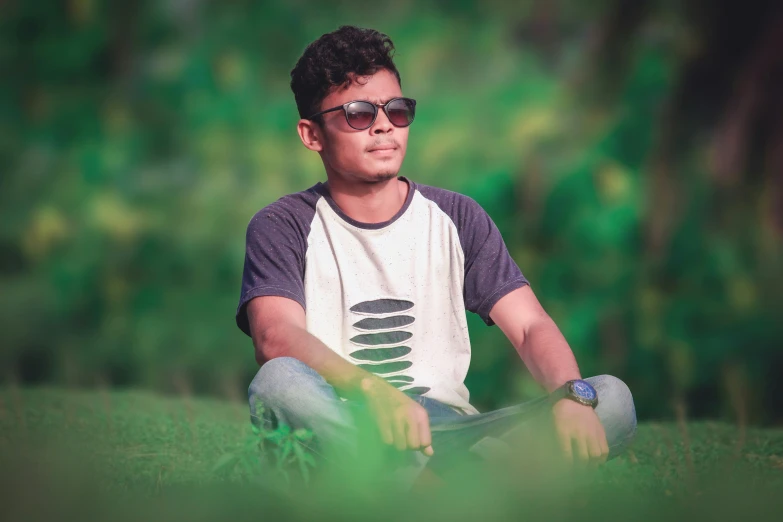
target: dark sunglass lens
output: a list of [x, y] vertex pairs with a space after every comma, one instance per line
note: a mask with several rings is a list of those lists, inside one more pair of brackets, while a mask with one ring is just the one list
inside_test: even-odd
[[375, 113], [375, 107], [371, 104], [364, 102], [356, 102], [348, 105], [346, 109], [346, 117], [349, 124], [352, 127], [359, 130], [368, 128], [372, 123]]
[[392, 124], [402, 127], [410, 125], [414, 119], [415, 113], [415, 105], [411, 99], [396, 99], [387, 106], [388, 117]]

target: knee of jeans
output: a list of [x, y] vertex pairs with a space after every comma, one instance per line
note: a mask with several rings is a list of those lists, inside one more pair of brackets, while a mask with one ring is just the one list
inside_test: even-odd
[[[603, 375], [587, 380], [596, 388], [599, 402], [596, 411], [604, 426], [608, 438], [613, 439], [617, 443], [629, 442], [631, 438], [635, 435], [637, 423], [634, 401], [629, 387], [620, 379], [611, 375]], [[611, 446], [613, 440], [609, 440]]]
[[298, 359], [291, 357], [277, 357], [266, 362], [257, 372], [248, 389], [248, 398], [252, 409], [259, 400], [263, 404], [275, 404], [283, 406], [291, 399], [293, 393], [308, 393], [308, 389], [314, 378], [323, 379], [313, 369]]

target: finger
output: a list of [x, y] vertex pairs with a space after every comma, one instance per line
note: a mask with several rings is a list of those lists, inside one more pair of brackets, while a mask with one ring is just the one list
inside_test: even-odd
[[602, 439], [602, 452], [604, 456], [604, 461], [608, 460], [609, 455], [610, 451], [606, 437], [604, 436]]
[[406, 443], [407, 441], [406, 449], [416, 450], [420, 449], [420, 439], [419, 426], [415, 419], [408, 419], [406, 423], [406, 432], [407, 436]]
[[401, 451], [405, 450], [407, 445], [406, 424], [406, 419], [402, 416], [397, 416], [394, 420], [393, 432], [394, 434], [394, 444], [396, 448]]
[[567, 464], [573, 464], [573, 456], [571, 444], [571, 438], [566, 434], [559, 434], [559, 439], [562, 452], [565, 460]]
[[429, 447], [430, 451], [429, 455], [431, 455], [433, 450], [431, 446], [432, 442], [432, 438], [428, 414], [425, 409], [423, 413], [418, 420], [418, 432], [420, 447], [425, 448], [425, 449]]
[[605, 457], [602, 453], [599, 437], [597, 435], [589, 438], [588, 445], [591, 468], [597, 468], [599, 464], [601, 464], [605, 458]]
[[609, 450], [607, 438], [604, 431], [602, 431], [599, 440], [599, 445], [601, 449], [602, 458], [602, 462], [606, 462], [608, 459], [610, 450]]
[[575, 439], [578, 453], [578, 459], [581, 464], [585, 465], [589, 463], [590, 458], [587, 441], [585, 435], [580, 435]]
[[394, 441], [390, 419], [387, 415], [379, 415], [377, 418], [377, 423], [381, 438], [386, 445], [392, 445]]

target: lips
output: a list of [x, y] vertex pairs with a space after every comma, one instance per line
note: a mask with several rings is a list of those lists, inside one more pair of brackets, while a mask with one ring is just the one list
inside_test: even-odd
[[381, 147], [378, 147], [370, 149], [369, 152], [377, 152], [388, 151], [392, 151], [396, 149], [396, 147], [392, 146], [385, 146]]

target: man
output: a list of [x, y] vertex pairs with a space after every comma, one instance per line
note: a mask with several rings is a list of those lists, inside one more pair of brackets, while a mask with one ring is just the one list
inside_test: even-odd
[[[314, 448], [350, 451], [354, 435], [356, 404], [368, 412], [384, 442], [401, 450], [415, 450], [422, 465], [438, 450], [437, 433], [461, 434], [464, 449], [473, 450], [509, 429], [524, 408], [517, 407], [481, 414], [469, 403], [469, 393], [463, 382], [469, 368], [470, 348], [465, 310], [479, 314], [488, 325], [499, 325], [537, 381], [546, 389], [557, 436], [565, 459], [599, 464], [625, 447], [635, 434], [636, 420], [631, 394], [621, 380], [606, 375], [582, 380], [573, 353], [506, 249], [500, 233], [486, 212], [473, 199], [447, 190], [421, 185], [399, 174], [417, 104], [402, 94], [400, 76], [392, 60], [393, 44], [387, 36], [375, 31], [346, 26], [323, 36], [308, 46], [290, 74], [300, 118], [296, 129], [303, 145], [321, 156], [328, 181], [282, 198], [259, 211], [249, 223], [241, 295], [236, 315], [238, 327], [252, 337], [260, 369], [249, 388], [252, 420], [272, 427], [280, 422], [312, 430], [319, 444]], [[264, 416], [257, 415], [257, 400], [266, 406]], [[437, 430], [445, 425], [462, 429]]]

